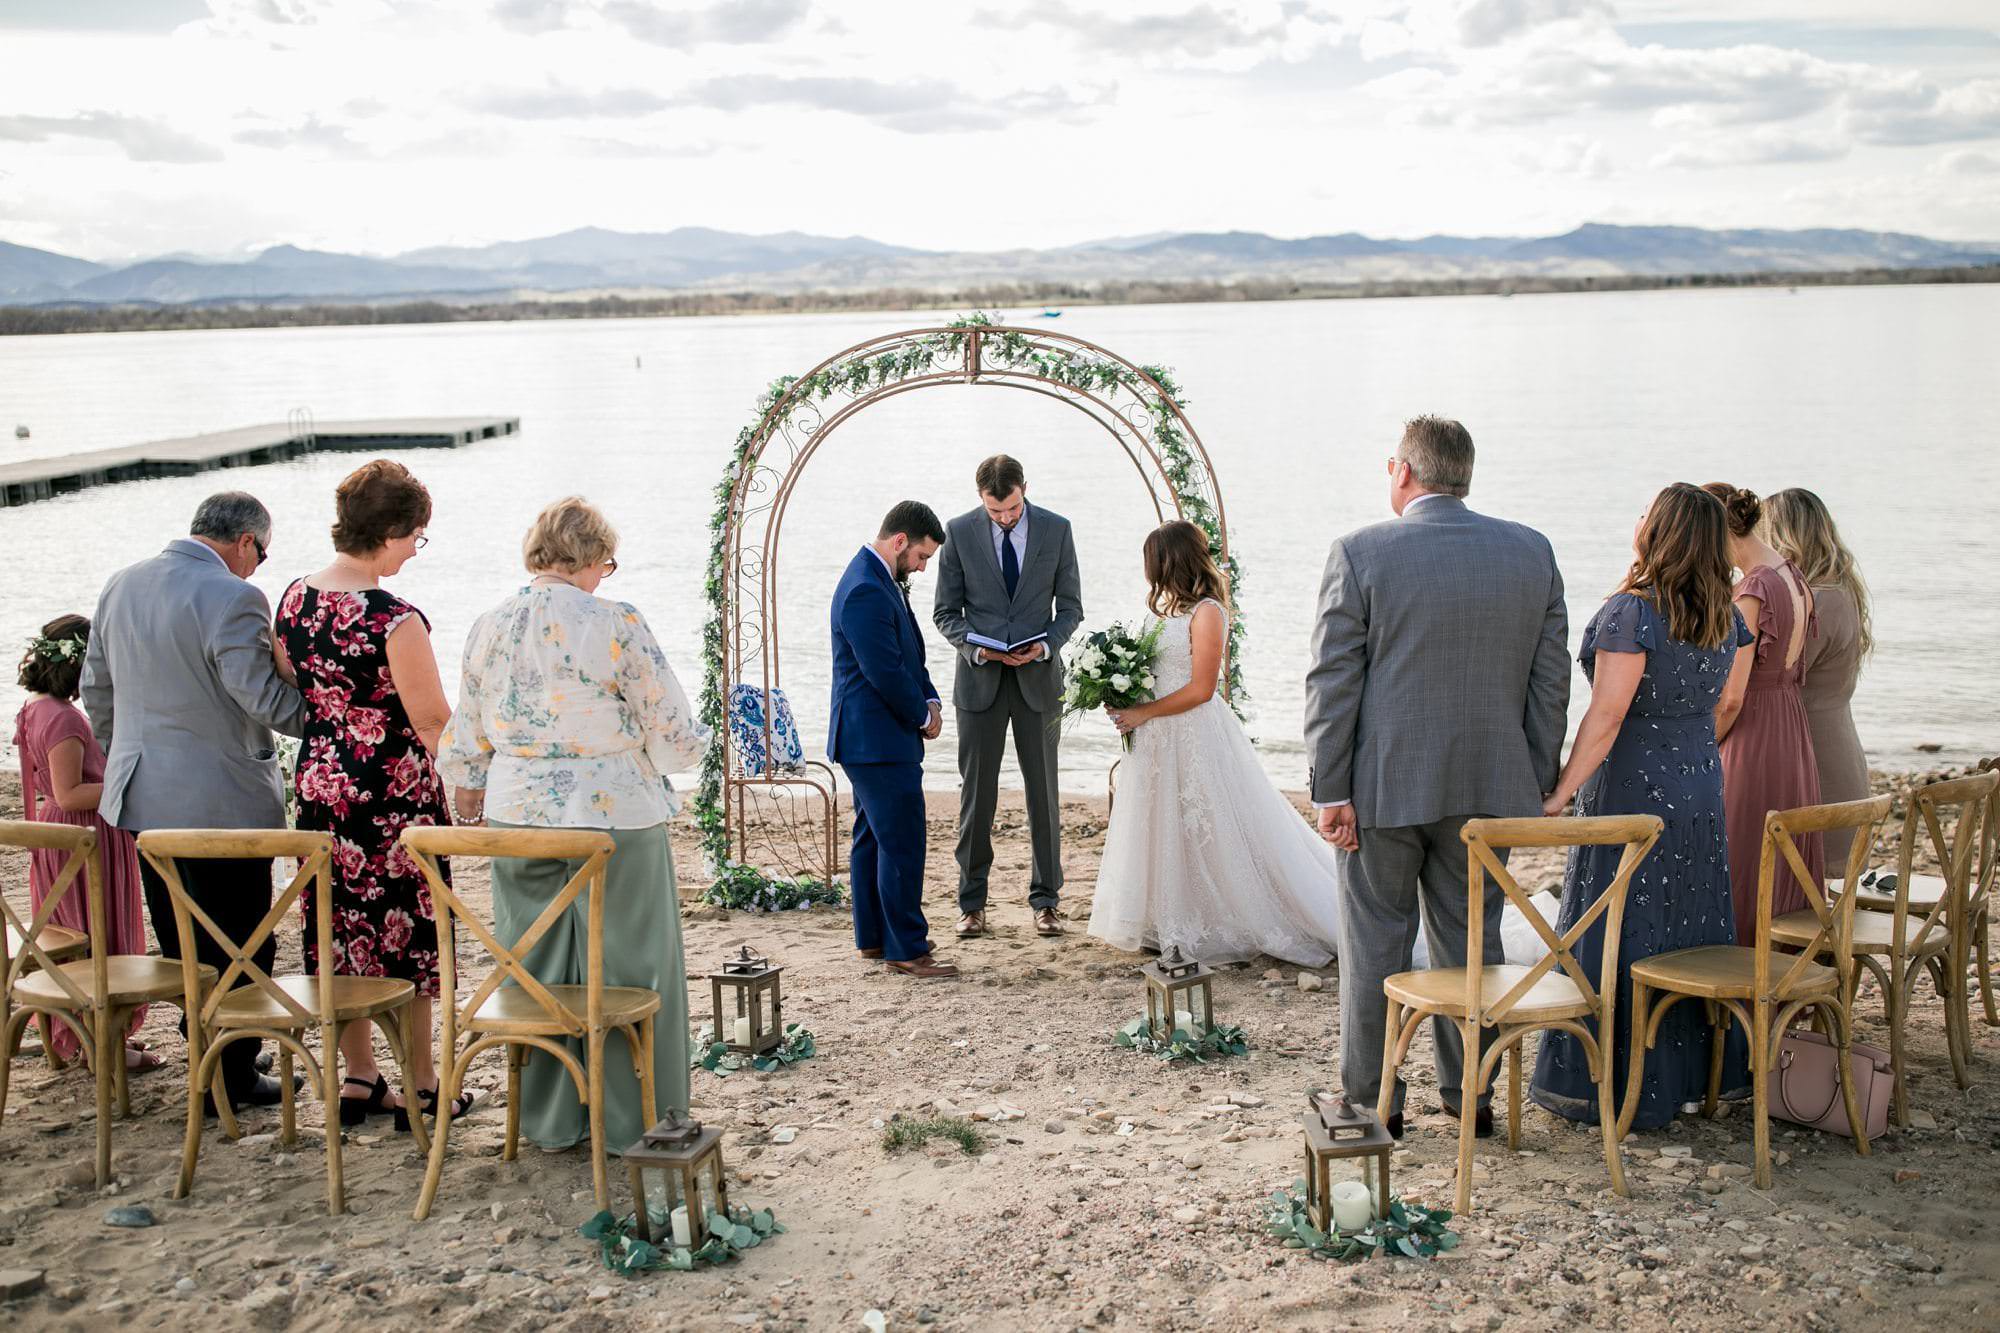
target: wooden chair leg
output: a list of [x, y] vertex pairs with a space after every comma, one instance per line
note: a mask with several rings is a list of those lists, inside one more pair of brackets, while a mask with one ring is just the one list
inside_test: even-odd
[[655, 1027], [653, 1017], [649, 1015], [640, 1021], [638, 1046], [634, 1054], [640, 1084], [644, 1122], [649, 1128], [659, 1120], [655, 1071]]
[[207, 1057], [218, 1049], [215, 1043], [211, 1042], [204, 1049], [204, 1065], [209, 1068], [207, 1090], [216, 1107], [218, 1118], [225, 1136], [232, 1141], [242, 1138], [242, 1130], [235, 1114], [233, 1100], [229, 1094], [219, 1057], [211, 1063]]
[[[277, 1064], [281, 1095], [281, 1142], [288, 1147], [295, 1146], [297, 1140], [296, 1125], [296, 1099], [293, 1087], [294, 1057], [289, 1047], [280, 1044], [277, 1053]], [[329, 1100], [326, 1106], [329, 1135], [339, 1134], [339, 1105], [337, 1100]]]
[[1468, 1020], [1459, 1020], [1457, 1024], [1461, 1040], [1461, 1082], [1458, 1178], [1455, 1211], [1463, 1215], [1470, 1210], [1477, 1113], [1479, 1052], [1479, 1030], [1476, 1024]]
[[1707, 1002], [1711, 1039], [1709, 1081], [1703, 1107], [1704, 1118], [1715, 1119], [1719, 1113], [1721, 1082], [1725, 1064], [1727, 1040], [1733, 1021], [1729, 1008], [1713, 1000]]
[[[1650, 997], [1649, 988], [1635, 978], [1632, 983], [1631, 1017], [1629, 1021], [1627, 1086], [1622, 1103], [1616, 1110], [1616, 1142], [1623, 1142], [1636, 1115], [1643, 1080], [1646, 1051], [1644, 1034], [1649, 1017]], [[1600, 1121], [1604, 1118], [1609, 1108], [1600, 1096]]]
[[47, 1067], [52, 1071], [60, 1071], [65, 1067], [65, 1063], [57, 1054], [54, 1038], [58, 1026], [56, 1020], [48, 1015], [38, 1015], [37, 1024], [41, 1037]]
[[1852, 1012], [1829, 1009], [1828, 1014], [1838, 1036], [1838, 1062], [1837, 1069], [1845, 1109], [1854, 1140], [1857, 1154], [1864, 1157], [1872, 1155], [1866, 1125], [1863, 1119], [1851, 1065], [1852, 1027]]
[[1908, 1006], [1910, 977], [1899, 958], [1891, 972], [1889, 985], [1885, 989], [1885, 1013], [1890, 1031], [1890, 1049], [1893, 1077], [1893, 1118], [1896, 1125], [1903, 1130], [1909, 1128], [1910, 1122], [1904, 1051], [1904, 1029]]
[[94, 1020], [94, 1038], [90, 1052], [97, 1114], [95, 1171], [97, 1188], [101, 1190], [111, 1182], [111, 1113], [114, 1100], [117, 1072], [123, 1069], [123, 1042], [114, 1036], [109, 1007], [99, 1003], [91, 1016]]
[[114, 1011], [111, 1016], [111, 1025], [118, 1056], [113, 1065], [115, 1098], [117, 1102], [117, 1113], [120, 1119], [130, 1119], [132, 1115], [130, 1096], [130, 1075], [127, 1065], [125, 1048], [132, 1010], [128, 1008]]
[[[1622, 1140], [1614, 1111], [1615, 1075], [1614, 1046], [1608, 1038], [1599, 1041], [1595, 1059], [1600, 1128], [1608, 1172], [1613, 1193], [1621, 1197], [1629, 1197], [1630, 1193], [1623, 1168], [1620, 1144]], [[1615, 1019], [1600, 1025], [1599, 1033], [1608, 1033], [1614, 1024]]]
[[411, 1061], [413, 1025], [411, 1021], [412, 1005], [407, 1003], [388, 1013], [376, 1015], [374, 1022], [389, 1048], [397, 1068], [401, 1094], [406, 1110], [417, 1107], [418, 1113], [407, 1116], [413, 1138], [421, 1154], [429, 1151], [429, 1136], [415, 1091], [411, 1070]]
[[1507, 1143], [1510, 1151], [1519, 1151], [1522, 1104], [1524, 1086], [1522, 1064], [1521, 1042], [1517, 1041], [1508, 1051], [1508, 1078], [1509, 1082]]
[[[327, 1122], [324, 1135], [327, 1155], [328, 1211], [331, 1216], [345, 1213], [342, 1149], [342, 1133], [338, 1118], [338, 1098], [341, 1085], [338, 1023], [323, 1029], [322, 1036], [320, 1093], [327, 1113]], [[289, 1098], [290, 1078], [288, 1073], [284, 1080], [284, 1088]]]
[[1399, 1032], [1403, 1021], [1400, 1003], [1392, 999], [1386, 999], [1384, 1053], [1377, 1109], [1378, 1116], [1385, 1124], [1393, 1111], [1395, 1090], [1397, 1083], [1397, 1063], [1396, 1056]]
[[1932, 957], [1931, 964], [1933, 982], [1944, 1004], [1947, 1049], [1956, 1086], [1962, 1091], [1970, 1087], [1969, 1062], [1969, 989], [1966, 984], [1966, 960], [1964, 951], [1953, 947], [1946, 957]]
[[453, 1106], [461, 1088], [464, 1061], [455, 1057], [455, 1052], [442, 1052], [439, 1071], [439, 1096], [435, 1126], [431, 1131], [430, 1151], [424, 1180], [413, 1216], [414, 1221], [425, 1221], [430, 1214], [439, 1186], [444, 1165]]
[[1984, 1011], [1984, 1023], [1989, 1026], [2000, 1026], [2000, 1009], [1996, 1009], [1995, 991], [1991, 956], [1990, 935], [1991, 931], [1990, 914], [1982, 913], [1979, 918], [1976, 933], [1976, 961]]
[[515, 1160], [518, 1152], [522, 1071], [529, 1048], [518, 1044], [509, 1044], [504, 1047], [507, 1078], [507, 1104], [505, 1130], [501, 1159], [508, 1161]]
[[604, 1053], [605, 1034], [601, 1029], [587, 1033], [588, 1115], [591, 1138], [591, 1150], [593, 1181], [598, 1210], [609, 1210], [607, 1149], [605, 1141], [604, 1116]]
[[1753, 1022], [1751, 1034], [1753, 1079], [1753, 1138], [1754, 1184], [1757, 1189], [1769, 1190], [1773, 1184], [1770, 1151], [1768, 1086], [1771, 1013], [1769, 1003], [1758, 998], [1754, 1003]]
[[10, 1011], [0, 1006], [0, 1117], [4, 1117], [10, 1085], [11, 1065], [21, 1033], [24, 1031], [29, 1014], [25, 1011]]
[[[172, 1198], [185, 1198], [191, 1190], [201, 1144], [204, 1094], [208, 1092], [210, 1084], [218, 1081], [216, 1070], [220, 1067], [216, 1051], [191, 1043], [190, 1048], [191, 1067], [188, 1082], [188, 1119], [184, 1143], [181, 1170]], [[229, 1110], [227, 1091], [216, 1100], [219, 1116]]]

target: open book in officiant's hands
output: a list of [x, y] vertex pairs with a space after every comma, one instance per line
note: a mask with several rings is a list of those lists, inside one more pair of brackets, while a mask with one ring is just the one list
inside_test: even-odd
[[964, 636], [967, 643], [995, 653], [1013, 654], [1032, 644], [1046, 641], [1049, 637], [1046, 631], [1012, 643], [1008, 643], [974, 632], [969, 632]]

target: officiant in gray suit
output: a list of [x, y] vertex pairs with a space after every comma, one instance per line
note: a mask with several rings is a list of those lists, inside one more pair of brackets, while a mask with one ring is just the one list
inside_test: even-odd
[[[1548, 539], [1531, 528], [1467, 508], [1474, 458], [1473, 440], [1460, 422], [1427, 416], [1412, 419], [1387, 467], [1393, 518], [1336, 539], [1326, 564], [1307, 686], [1305, 737], [1320, 831], [1338, 851], [1341, 873], [1340, 947], [1341, 1077], [1347, 1096], [1366, 1105], [1378, 1101], [1383, 1061], [1386, 977], [1411, 968], [1420, 909], [1434, 967], [1464, 967], [1468, 931], [1468, 853], [1459, 833], [1470, 817], [1536, 817], [1558, 774], [1570, 682], [1563, 583]], [[1434, 1022], [1440, 1095], [1447, 1113], [1458, 1115], [1463, 1052], [1452, 1023]], [[1483, 957], [1501, 962], [1502, 895], [1489, 876], [1484, 907]], [[1389, 1129], [1401, 1135], [1403, 1090], [1400, 1079], [1390, 1099]], [[1490, 1091], [1481, 1094], [1476, 1124], [1480, 1136], [1491, 1134]]]
[[980, 462], [974, 477], [982, 505], [948, 523], [948, 538], [940, 557], [933, 621], [959, 653], [953, 695], [962, 786], [958, 843], [960, 939], [985, 935], [992, 838], [1001, 762], [1010, 729], [1023, 779], [1033, 858], [1028, 898], [1038, 933], [1049, 937], [1063, 933], [1056, 909], [1062, 884], [1057, 758], [1063, 684], [1061, 652], [1083, 618], [1078, 565], [1069, 520], [1027, 501], [1023, 467], [1004, 453]]

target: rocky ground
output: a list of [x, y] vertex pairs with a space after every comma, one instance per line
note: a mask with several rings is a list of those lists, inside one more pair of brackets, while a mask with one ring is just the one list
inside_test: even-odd
[[[735, 1200], [773, 1209], [790, 1231], [726, 1269], [616, 1278], [574, 1229], [593, 1212], [587, 1161], [576, 1152], [499, 1160], [498, 1057], [476, 1069], [484, 1104], [456, 1127], [438, 1207], [427, 1224], [410, 1221], [422, 1162], [384, 1119], [347, 1138], [348, 1216], [326, 1216], [320, 1114], [308, 1102], [296, 1151], [275, 1143], [276, 1112], [249, 1114], [240, 1144], [210, 1130], [192, 1197], [172, 1201], [185, 1095], [171, 1011], [156, 1011], [145, 1032], [169, 1057], [168, 1068], [134, 1081], [135, 1120], [116, 1126], [114, 1187], [91, 1188], [92, 1103], [87, 1074], [20, 1057], [0, 1134], [0, 1269], [45, 1270], [45, 1289], [0, 1306], [0, 1321], [36, 1328], [854, 1328], [879, 1311], [890, 1328], [1407, 1329], [1705, 1328], [1876, 1329], [1892, 1318], [1967, 1329], [2000, 1323], [2000, 1240], [1990, 1207], [2000, 1187], [2000, 1030], [1974, 1022], [1974, 1088], [1952, 1086], [1939, 1004], [1925, 985], [1910, 1026], [1915, 1127], [1858, 1158], [1847, 1140], [1774, 1125], [1785, 1159], [1768, 1194], [1747, 1186], [1750, 1127], [1743, 1107], [1713, 1123], [1689, 1117], [1626, 1143], [1632, 1198], [1610, 1194], [1596, 1134], [1529, 1106], [1521, 1152], [1480, 1144], [1474, 1213], [1453, 1222], [1464, 1244], [1438, 1261], [1338, 1265], [1305, 1259], [1260, 1234], [1267, 1196], [1299, 1172], [1301, 1090], [1335, 1081], [1336, 979], [1266, 962], [1225, 970], [1216, 989], [1221, 1016], [1247, 1029], [1250, 1057], [1187, 1069], [1113, 1047], [1109, 1032], [1144, 1007], [1136, 963], [1080, 933], [1104, 829], [1102, 803], [1065, 803], [1071, 935], [1037, 938], [1023, 900], [1028, 848], [1018, 806], [1003, 807], [994, 938], [945, 951], [967, 974], [957, 983], [914, 983], [857, 962], [844, 914], [820, 910], [767, 918], [689, 906], [685, 923], [692, 972], [748, 941], [785, 963], [788, 1013], [817, 1034], [820, 1055], [784, 1073], [694, 1074], [695, 1115], [724, 1127]], [[1394, 1160], [1399, 1192], [1448, 1205], [1457, 1122], [1423, 1112]], [[988, 1116], [979, 1156], [945, 1144], [892, 1157], [881, 1146], [885, 1121], [943, 1109]], [[929, 916], [942, 934], [952, 921], [949, 798], [934, 798]], [[1426, 1037], [1411, 1055], [1414, 1110], [1437, 1105]], [[104, 1224], [111, 1208], [147, 1206], [158, 1224], [133, 1231]], [[1887, 1044], [1872, 986], [1863, 992], [1863, 1038]], [[0, 886], [24, 899], [24, 863], [3, 859]], [[1558, 875], [1548, 860], [1520, 865], [1529, 888]], [[458, 883], [481, 900], [485, 878], [467, 865]], [[678, 864], [698, 864], [684, 835]]]

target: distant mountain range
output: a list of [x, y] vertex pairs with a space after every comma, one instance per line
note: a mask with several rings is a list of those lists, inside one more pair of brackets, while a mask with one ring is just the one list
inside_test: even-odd
[[278, 245], [238, 263], [174, 256], [114, 267], [0, 241], [0, 303], [19, 305], [342, 302], [429, 297], [529, 298], [551, 294], [731, 289], [779, 292], [889, 288], [942, 289], [1006, 282], [1209, 281], [1283, 280], [1324, 283], [1467, 277], [1731, 274], [2000, 264], [2000, 244], [1953, 243], [1913, 235], [1855, 230], [1714, 230], [1591, 223], [1561, 235], [1537, 238], [1430, 236], [1413, 240], [1378, 239], [1353, 233], [1286, 239], [1253, 232], [1165, 233], [1110, 239], [1057, 249], [986, 252], [923, 251], [855, 237], [835, 238], [792, 232], [754, 236], [689, 226], [662, 233], [625, 233], [590, 227], [542, 238], [476, 247], [430, 247], [391, 257], [352, 255]]

